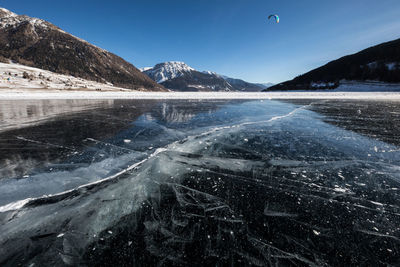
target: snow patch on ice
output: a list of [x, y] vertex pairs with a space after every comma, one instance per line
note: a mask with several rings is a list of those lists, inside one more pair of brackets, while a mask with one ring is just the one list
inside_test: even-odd
[[32, 200], [34, 200], [31, 198], [26, 199], [22, 200], [7, 204], [8, 205], [0, 206], [0, 213], [6, 212], [9, 211], [17, 210], [23, 207]]

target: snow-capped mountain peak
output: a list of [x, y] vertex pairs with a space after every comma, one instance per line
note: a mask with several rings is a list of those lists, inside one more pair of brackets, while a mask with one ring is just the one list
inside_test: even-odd
[[1, 8], [0, 6], [0, 12], [2, 15], [2, 17], [15, 17], [18, 15], [4, 8]]
[[145, 71], [153, 69], [153, 67], [142, 67], [144, 68], [140, 68], [138, 69], [142, 72], [146, 72]]
[[234, 79], [217, 73], [212, 71], [198, 71], [183, 62], [175, 61], [168, 62], [162, 63], [156, 65], [152, 68], [141, 68], [140, 70], [145, 74], [158, 83], [160, 83], [167, 88], [174, 91], [260, 91], [268, 87], [258, 84], [252, 84], [239, 79]]
[[180, 77], [190, 72], [195, 71], [195, 69], [189, 66], [183, 62], [173, 61], [169, 61], [171, 62], [167, 62], [158, 64], [152, 68], [144, 68], [140, 70], [142, 71], [151, 78], [158, 83], [161, 83], [166, 81], [169, 80]]
[[17, 27], [17, 26], [27, 22], [34, 26], [34, 27], [39, 26], [43, 29], [47, 29], [51, 25], [50, 24], [43, 20], [37, 18], [33, 18], [28, 16], [23, 15], [19, 15], [8, 10], [4, 8], [0, 8], [0, 28]]
[[186, 63], [178, 61], [169, 61], [171, 62], [167, 62], [160, 64], [166, 66], [170, 68], [173, 68], [177, 70], [184, 71], [194, 71], [195, 69], [187, 65]]
[[203, 71], [204, 74], [212, 75], [221, 76], [215, 72], [209, 71]]

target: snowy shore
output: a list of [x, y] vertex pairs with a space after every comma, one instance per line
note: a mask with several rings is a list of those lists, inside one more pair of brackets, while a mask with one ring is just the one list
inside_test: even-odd
[[370, 81], [368, 82], [342, 81], [340, 87], [331, 91], [315, 90], [317, 91], [296, 91], [274, 92], [153, 92], [133, 91], [113, 86], [112, 84], [107, 84], [90, 81], [84, 79], [66, 75], [63, 75], [40, 69], [13, 63], [0, 63], [0, 100], [61, 99], [96, 99], [100, 100], [109, 99], [343, 99], [400, 100], [400, 85], [383, 83]]
[[0, 100], [39, 99], [330, 99], [385, 100], [400, 100], [400, 92], [329, 92], [323, 91], [301, 92], [253, 92], [249, 93], [237, 92], [147, 92], [131, 91], [127, 92], [115, 91], [87, 91], [53, 90], [49, 89], [45, 90], [13, 89], [0, 89]]
[[13, 63], [0, 63], [0, 90], [16, 90], [20, 89], [29, 90], [82, 90], [92, 91], [101, 90], [111, 91], [113, 90], [117, 91], [126, 90], [126, 89], [115, 87], [111, 84], [107, 83], [101, 83], [67, 75], [64, 75], [41, 69], [30, 67], [24, 65]]

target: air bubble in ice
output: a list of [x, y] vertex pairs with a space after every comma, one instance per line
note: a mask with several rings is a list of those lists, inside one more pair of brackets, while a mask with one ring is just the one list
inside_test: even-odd
[[318, 236], [321, 234], [321, 233], [315, 230], [313, 230], [313, 233]]

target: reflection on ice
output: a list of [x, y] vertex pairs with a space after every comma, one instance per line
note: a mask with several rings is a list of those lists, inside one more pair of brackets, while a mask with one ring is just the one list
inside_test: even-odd
[[91, 110], [101, 107], [103, 108], [112, 107], [115, 100], [44, 100], [40, 101], [22, 100], [17, 102], [17, 104], [12, 101], [0, 101], [0, 120], [1, 130], [9, 129], [23, 128], [28, 126], [37, 124], [38, 122], [55, 118], [64, 114], [80, 112]]
[[[184, 110], [183, 114], [189, 114], [186, 104], [172, 103], [176, 106], [170, 110], [163, 103], [138, 117], [127, 127], [107, 138], [85, 138], [85, 149], [57, 163], [62, 166], [55, 172], [38, 172], [29, 179], [8, 179], [0, 182], [0, 191], [13, 192], [2, 199], [3, 203], [34, 196], [33, 191], [56, 189], [59, 194], [33, 199], [22, 208], [0, 212], [0, 265], [34, 264], [45, 265], [128, 265], [141, 266], [164, 265], [168, 266], [205, 265], [261, 266], [272, 265], [398, 265], [400, 249], [400, 176], [399, 171], [400, 153], [395, 145], [373, 139], [327, 124], [321, 116], [309, 110], [313, 103], [300, 106], [271, 101], [263, 102], [254, 101], [241, 103], [205, 104], [190, 116], [166, 115], [171, 110]], [[63, 183], [71, 183], [70, 190], [60, 194]], [[12, 186], [22, 189], [12, 191]], [[74, 166], [80, 161], [83, 166]]]

